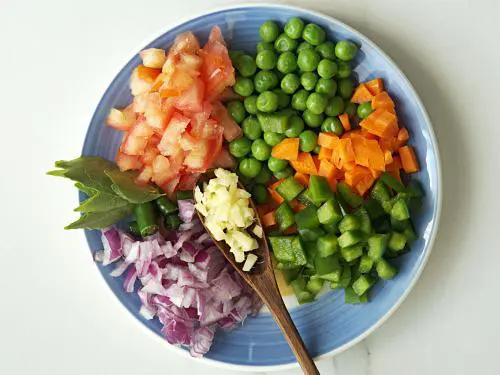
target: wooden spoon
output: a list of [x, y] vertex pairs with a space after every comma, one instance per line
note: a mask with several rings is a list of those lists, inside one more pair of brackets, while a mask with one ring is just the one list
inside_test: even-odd
[[[282, 331], [305, 375], [309, 375], [320, 374], [313, 360], [309, 354], [290, 316], [279, 291], [271, 261], [269, 249], [265, 235], [262, 239], [256, 238], [259, 243], [259, 248], [253, 252], [258, 256], [258, 261], [249, 272], [242, 271], [243, 263], [239, 263], [235, 262], [234, 257], [225, 241], [216, 241], [208, 229], [205, 225], [204, 216], [197, 211], [198, 216], [202, 224], [210, 235], [218, 248], [239, 274], [260, 297], [270, 310], [274, 319]], [[257, 224], [263, 228], [255, 206], [252, 200], [250, 200], [252, 209], [254, 210]], [[245, 189], [240, 183], [238, 188]], [[207, 175], [202, 178], [206, 181]]]

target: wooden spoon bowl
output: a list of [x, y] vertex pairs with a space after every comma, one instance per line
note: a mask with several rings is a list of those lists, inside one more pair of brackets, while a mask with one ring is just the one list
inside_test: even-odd
[[[210, 234], [215, 244], [225, 257], [238, 273], [259, 296], [272, 313], [274, 319], [282, 331], [305, 374], [309, 375], [320, 374], [313, 360], [309, 354], [293, 322], [283, 301], [276, 281], [271, 259], [270, 252], [265, 234], [261, 238], [255, 237], [260, 247], [252, 252], [259, 258], [254, 266], [250, 271], [246, 272], [242, 270], [243, 263], [237, 263], [226, 242], [215, 240], [205, 224], [205, 217], [197, 211], [196, 211], [199, 218], [206, 231]], [[263, 227], [254, 203], [250, 198], [251, 208], [254, 210], [256, 219], [255, 225]], [[198, 182], [205, 182], [214, 177], [213, 172], [203, 175]], [[238, 188], [245, 189], [244, 186], [238, 183]]]

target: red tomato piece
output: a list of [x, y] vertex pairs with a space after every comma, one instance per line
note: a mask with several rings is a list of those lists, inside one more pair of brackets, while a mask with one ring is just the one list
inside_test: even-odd
[[202, 173], [186, 173], [188, 174], [183, 174], [180, 179], [179, 183], [177, 187], [178, 190], [190, 190], [194, 189], [195, 186], [198, 179], [201, 174]]
[[218, 101], [213, 103], [213, 114], [216, 119], [220, 122], [224, 129], [224, 138], [229, 142], [241, 136], [242, 135], [242, 131], [238, 124], [234, 120], [228, 112], [224, 105], [223, 105]]
[[199, 42], [194, 34], [190, 31], [178, 35], [175, 39], [174, 42], [169, 51], [169, 54], [176, 54], [182, 52], [192, 53], [196, 53], [200, 48]]
[[143, 155], [149, 139], [153, 134], [153, 130], [144, 122], [138, 122], [132, 129], [124, 141], [123, 145], [122, 150], [125, 154], [132, 155]]
[[222, 134], [217, 137], [209, 139], [200, 140], [196, 147], [188, 153], [184, 161], [184, 165], [186, 166], [188, 171], [193, 172], [204, 172], [212, 163], [219, 155], [221, 150], [222, 144]]
[[122, 153], [124, 152], [119, 151], [116, 157], [116, 162], [118, 166], [121, 171], [133, 170], [137, 170], [141, 169], [142, 165], [142, 163], [139, 156], [133, 156]]
[[149, 183], [153, 175], [153, 168], [150, 166], [145, 166], [142, 170], [140, 174], [136, 177], [135, 182], [136, 184], [141, 185], [145, 185]]
[[166, 193], [169, 198], [174, 198], [174, 194], [178, 185], [180, 180], [180, 176], [178, 175], [173, 178], [162, 185], [159, 185], [162, 190]]
[[172, 117], [164, 132], [161, 140], [158, 146], [159, 151], [165, 156], [172, 155], [176, 154], [179, 150], [180, 146], [179, 142], [181, 135], [185, 130], [190, 121], [190, 119], [176, 112]]
[[200, 54], [204, 61], [202, 73], [203, 80], [205, 81], [205, 93], [207, 100], [212, 101], [217, 99], [227, 87], [235, 85], [235, 72], [231, 62], [227, 48], [222, 37], [220, 28], [216, 26], [212, 30], [210, 34], [209, 39], [201, 51]]
[[221, 151], [218, 157], [213, 162], [211, 166], [211, 167], [216, 168], [221, 168], [230, 169], [234, 167], [235, 163], [234, 159], [229, 152], [226, 147], [222, 147]]
[[184, 111], [192, 112], [194, 113], [202, 110], [203, 106], [204, 86], [203, 82], [197, 78], [192, 84], [182, 95], [177, 97], [174, 102], [177, 109]]
[[152, 180], [158, 185], [162, 185], [164, 184], [176, 176], [177, 172], [171, 168], [170, 160], [166, 157], [161, 155], [157, 155], [153, 162], [152, 167]]

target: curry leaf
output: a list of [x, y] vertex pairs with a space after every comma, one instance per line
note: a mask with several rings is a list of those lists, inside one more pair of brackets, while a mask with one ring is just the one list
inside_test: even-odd
[[100, 229], [114, 224], [121, 220], [125, 219], [132, 214], [135, 205], [131, 204], [127, 204], [126, 206], [120, 207], [103, 212], [91, 212], [83, 215], [76, 221], [72, 223], [65, 227], [65, 229]]
[[81, 203], [74, 211], [81, 212], [102, 212], [125, 206], [131, 203], [116, 195], [103, 192], [97, 192]]
[[122, 172], [118, 170], [109, 170], [104, 173], [112, 180], [112, 189], [118, 196], [132, 203], [140, 204], [141, 203], [145, 203], [156, 199], [164, 195], [155, 187], [151, 185], [137, 185], [134, 180], [137, 176], [137, 172]]

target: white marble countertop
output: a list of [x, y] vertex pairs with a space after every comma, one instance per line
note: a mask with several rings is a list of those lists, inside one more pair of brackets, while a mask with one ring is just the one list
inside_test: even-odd
[[[172, 22], [220, 5], [236, 3], [228, 0], [157, 0], [15, 1], [0, 0], [0, 45], [2, 49], [0, 95], [2, 110], [0, 149], [3, 174], [0, 185], [0, 196], [4, 198], [0, 217], [1, 247], [0, 373], [8, 375], [169, 374], [234, 374], [234, 371], [216, 369], [172, 353], [139, 326], [110, 293], [90, 260], [82, 232], [61, 230], [74, 215], [69, 208], [74, 206], [75, 190], [61, 188], [60, 181], [43, 176], [54, 160], [78, 154], [93, 110], [111, 78], [135, 50]], [[294, 0], [289, 3], [309, 7], [336, 17], [363, 32], [389, 54], [409, 77], [427, 108], [440, 142], [444, 176], [444, 203], [440, 230], [433, 254], [414, 291], [387, 323], [363, 342], [336, 357], [319, 363], [322, 374], [350, 375], [499, 374], [498, 362], [500, 325], [500, 300], [498, 296], [500, 253], [500, 204], [497, 187], [500, 182], [499, 112], [500, 52], [500, 2], [496, 0], [379, 0]], [[278, 374], [299, 374], [298, 369]]]

